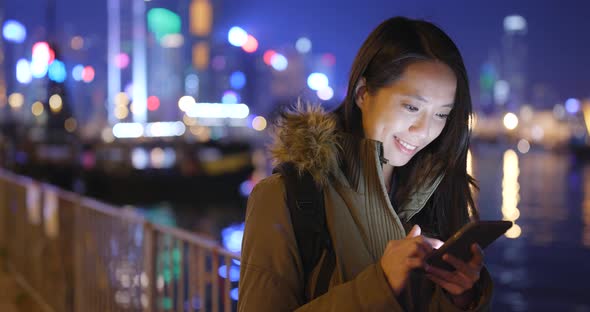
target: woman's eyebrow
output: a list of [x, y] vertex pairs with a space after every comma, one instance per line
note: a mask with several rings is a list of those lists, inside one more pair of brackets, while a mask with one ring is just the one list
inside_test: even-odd
[[[404, 96], [413, 98], [420, 101], [427, 103], [429, 102], [424, 98], [418, 94], [404, 94]], [[448, 107], [453, 108], [454, 104], [452, 103], [448, 104], [442, 106], [444, 107]]]

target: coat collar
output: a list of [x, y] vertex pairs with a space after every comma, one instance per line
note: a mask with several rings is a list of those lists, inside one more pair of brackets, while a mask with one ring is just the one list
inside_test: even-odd
[[[372, 176], [365, 173], [374, 167], [382, 174], [382, 162], [383, 144], [379, 141], [363, 138], [349, 134], [343, 134], [340, 136], [341, 156], [338, 157], [341, 161], [340, 167], [346, 177], [351, 188], [356, 192], [361, 192], [366, 189], [366, 184], [378, 185], [381, 183], [366, 180]], [[424, 207], [443, 179], [442, 175], [435, 178], [429, 183], [425, 184], [410, 195], [410, 199], [401, 207], [397, 209], [397, 214], [402, 222], [407, 222]]]

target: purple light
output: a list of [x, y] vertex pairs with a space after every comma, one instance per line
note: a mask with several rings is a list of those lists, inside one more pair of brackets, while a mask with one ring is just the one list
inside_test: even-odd
[[579, 112], [580, 108], [580, 102], [579, 100], [574, 98], [569, 98], [565, 103], [565, 107], [567, 112], [571, 114], [575, 114]]

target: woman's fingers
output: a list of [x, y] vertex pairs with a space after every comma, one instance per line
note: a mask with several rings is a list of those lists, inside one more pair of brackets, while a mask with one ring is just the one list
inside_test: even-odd
[[431, 266], [427, 267], [427, 277], [434, 282], [453, 294], [460, 294], [467, 290], [472, 288], [475, 283], [479, 280], [481, 271], [483, 264], [483, 253], [481, 249], [477, 244], [473, 244], [471, 248], [473, 255], [472, 259], [468, 263], [450, 254], [444, 254], [443, 259], [457, 270], [451, 272]]
[[410, 269], [414, 269], [424, 267], [424, 263], [425, 265], [423, 258], [413, 257], [406, 259], [407, 267]]
[[456, 285], [464, 289], [468, 289], [472, 287], [473, 283], [471, 279], [463, 273], [457, 270], [458, 271], [451, 272], [431, 266], [428, 266], [428, 273], [448, 282]]
[[473, 244], [471, 247], [471, 249], [473, 256], [470, 262], [470, 263], [481, 267], [483, 265], [483, 261], [484, 257], [483, 251], [479, 245], [477, 244]]
[[445, 243], [437, 239], [424, 236], [425, 241], [434, 249], [437, 249], [441, 247], [441, 246]]
[[468, 273], [471, 272], [471, 268], [468, 265], [468, 264], [461, 260], [450, 254], [446, 254], [443, 256], [443, 260], [450, 264], [457, 270]]
[[433, 281], [433, 282], [437, 284], [448, 291], [450, 293], [454, 295], [460, 294], [464, 292], [464, 289], [455, 284], [448, 281], [437, 276], [433, 274], [426, 274], [426, 277]]
[[457, 271], [466, 277], [471, 283], [475, 283], [479, 278], [479, 273], [481, 269], [481, 265], [472, 264], [471, 262], [467, 263], [449, 254], [443, 255], [443, 260], [455, 267]]

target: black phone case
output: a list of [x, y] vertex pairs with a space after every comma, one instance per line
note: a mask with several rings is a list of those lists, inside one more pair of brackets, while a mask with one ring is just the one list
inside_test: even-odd
[[505, 233], [514, 224], [510, 221], [476, 221], [467, 224], [458, 231], [437, 250], [432, 253], [425, 261], [430, 265], [450, 271], [454, 271], [456, 269], [441, 258], [446, 253], [451, 254], [460, 259], [467, 262], [471, 260], [472, 254], [470, 246], [476, 242], [483, 250], [499, 237]]

